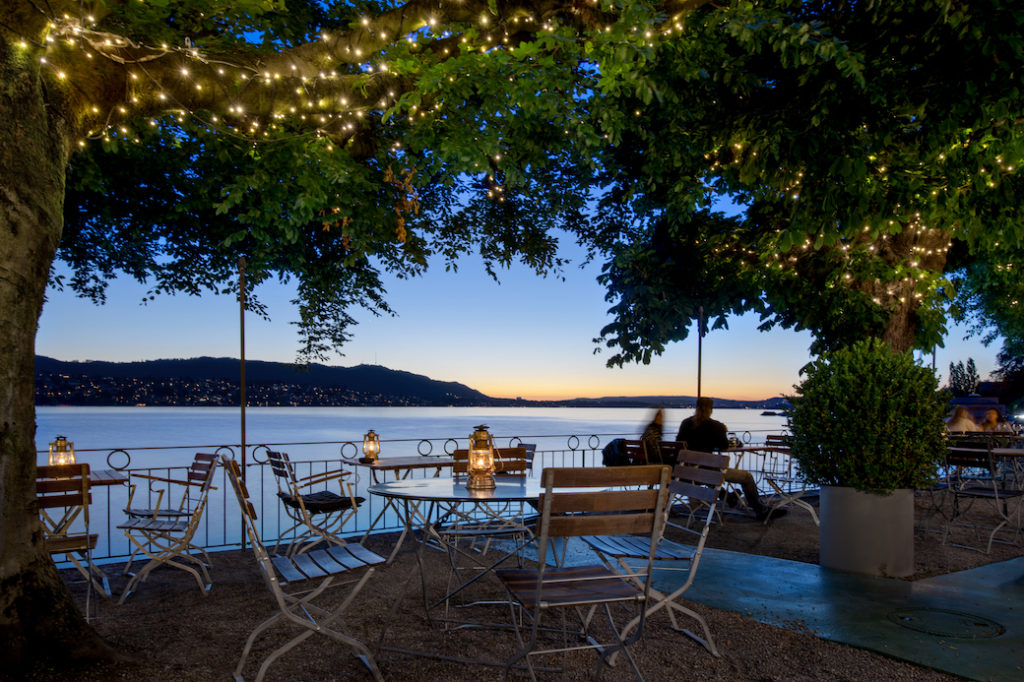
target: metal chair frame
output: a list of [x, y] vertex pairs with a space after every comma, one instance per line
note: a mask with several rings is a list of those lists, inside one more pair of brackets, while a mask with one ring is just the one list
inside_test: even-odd
[[[272, 664], [279, 658], [315, 634], [325, 635], [349, 647], [370, 671], [375, 680], [382, 682], [383, 677], [374, 657], [366, 645], [349, 632], [342, 617], [344, 613], [374, 573], [376, 566], [385, 562], [384, 558], [356, 543], [318, 549], [290, 556], [271, 556], [264, 545], [257, 528], [257, 516], [237, 462], [222, 454], [221, 459], [229, 482], [237, 497], [248, 538], [265, 583], [274, 598], [277, 608], [275, 613], [256, 627], [247, 638], [242, 654], [233, 674], [236, 682], [243, 682], [243, 669], [256, 641], [263, 634], [278, 626], [298, 627], [301, 631], [268, 654], [260, 665], [255, 682], [262, 682]], [[331, 587], [349, 587], [341, 603], [331, 609], [320, 605], [315, 602]], [[341, 581], [336, 580], [340, 575], [362, 570], [360, 577]]]
[[[94, 587], [104, 597], [110, 597], [109, 583], [105, 574], [93, 564], [91, 553], [98, 541], [98, 534], [91, 532], [89, 510], [91, 498], [88, 463], [61, 465], [41, 465], [37, 467], [36, 480], [36, 498], [47, 552], [51, 554], [63, 554], [85, 578], [87, 583], [86, 604], [86, 616], [89, 617], [92, 591]], [[76, 524], [80, 520], [81, 532]]]
[[[271, 469], [284, 510], [293, 525], [280, 533], [275, 552], [279, 550], [282, 542], [286, 537], [291, 536], [285, 553], [289, 556], [301, 554], [322, 543], [327, 545], [346, 546], [346, 540], [338, 535], [366, 499], [356, 496], [353, 482], [341, 482], [351, 476], [353, 472], [342, 469], [316, 473], [300, 478], [296, 476], [293, 465], [287, 453], [267, 450], [267, 464]], [[310, 492], [302, 491], [318, 486], [325, 486], [333, 481], [338, 481], [341, 495], [326, 489]]]
[[[1021, 519], [1021, 500], [1024, 496], [1024, 490], [1007, 485], [1013, 482], [1000, 468], [992, 452], [992, 441], [985, 443], [964, 443], [948, 447], [945, 467], [946, 479], [945, 489], [951, 497], [952, 510], [946, 524], [943, 536], [943, 544], [948, 541], [951, 528], [957, 525], [989, 529], [957, 520], [965, 516], [975, 501], [988, 500], [999, 516], [999, 522], [989, 530], [985, 550], [967, 545], [954, 545], [990, 554], [993, 542], [1005, 542], [1019, 545], [1022, 534]], [[997, 540], [997, 533], [1010, 525], [1014, 533], [1011, 541]], [[1011, 512], [1009, 500], [1016, 500], [1016, 508]]]
[[[510, 614], [520, 648], [506, 663], [505, 676], [524, 659], [532, 679], [537, 679], [531, 656], [595, 648], [600, 656], [595, 678], [599, 677], [604, 664], [623, 651], [636, 677], [643, 677], [628, 647], [642, 636], [651, 589], [650, 581], [657, 542], [661, 535], [667, 509], [669, 467], [654, 465], [602, 468], [547, 468], [542, 475], [541, 512], [537, 567], [532, 569], [508, 569], [495, 572], [508, 591]], [[645, 566], [629, 577], [601, 565], [563, 567], [548, 566], [547, 551], [551, 541], [595, 535], [623, 535], [640, 534], [646, 536], [649, 548]], [[562, 643], [542, 649], [540, 636], [551, 629], [543, 625], [544, 616], [555, 611], [563, 613]], [[608, 624], [610, 641], [598, 642], [593, 620], [599, 608], [603, 611]], [[622, 630], [616, 625], [611, 606], [624, 606], [637, 616]], [[580, 630], [573, 633], [582, 643], [569, 643], [565, 617], [573, 612], [579, 620]]]
[[[701, 615], [678, 601], [693, 584], [719, 499], [719, 492], [723, 484], [724, 473], [730, 461], [728, 456], [681, 449], [668, 489], [674, 499], [683, 499], [690, 503], [697, 501], [709, 510], [699, 529], [680, 525], [666, 520], [666, 524], [694, 538], [695, 545], [686, 545], [661, 538], [655, 549], [655, 571], [685, 572], [686, 576], [682, 584], [668, 594], [651, 588], [651, 599], [646, 611], [647, 617], [667, 607], [672, 628], [695, 640], [716, 657], [720, 656], [707, 623]], [[583, 538], [610, 570], [616, 571], [632, 580], [639, 586], [645, 576], [637, 570], [638, 563], [646, 558], [647, 538], [633, 536], [596, 536]], [[680, 626], [676, 619], [677, 612], [695, 619], [701, 626], [703, 636]], [[625, 633], [640, 624], [637, 618], [624, 629]], [[672, 564], [683, 564], [680, 568]]]
[[[154, 489], [158, 494], [156, 507], [144, 509], [131, 507], [137, 488], [137, 483], [130, 484], [129, 502], [125, 511], [128, 518], [118, 526], [134, 547], [122, 573], [131, 575], [131, 566], [140, 553], [150, 559], [139, 572], [132, 575], [118, 602], [122, 604], [157, 567], [165, 565], [183, 570], [195, 578], [204, 596], [208, 594], [213, 582], [209, 572], [210, 560], [204, 548], [192, 542], [201, 522], [212, 485], [217, 462], [216, 454], [197, 453], [185, 480], [138, 474], [131, 478], [149, 481], [150, 488], [159, 483], [166, 484], [166, 488]], [[162, 503], [171, 486], [182, 486], [181, 499], [176, 506], [163, 507]]]

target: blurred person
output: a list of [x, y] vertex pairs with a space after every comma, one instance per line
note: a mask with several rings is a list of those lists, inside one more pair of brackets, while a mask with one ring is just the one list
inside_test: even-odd
[[661, 445], [660, 444], [663, 439], [663, 431], [664, 411], [662, 407], [657, 407], [655, 413], [650, 421], [645, 428], [641, 437], [642, 445], [648, 463], [654, 464], [659, 463], [674, 465], [674, 462], [668, 461], [662, 461]]
[[959, 406], [955, 408], [953, 415], [946, 423], [946, 430], [949, 432], [978, 432], [979, 428], [970, 415], [967, 409], [963, 406]]
[[986, 413], [986, 418], [979, 425], [979, 430], [989, 432], [1011, 432], [1012, 428], [999, 411], [994, 408], [989, 408]]
[[[698, 398], [694, 415], [683, 420], [679, 428], [676, 440], [686, 442], [688, 449], [703, 452], [725, 451], [729, 448], [728, 430], [725, 424], [711, 418], [713, 407], [713, 399], [706, 397]], [[773, 512], [761, 499], [752, 474], [745, 470], [726, 468], [724, 478], [725, 482], [740, 485], [749, 508], [753, 511], [758, 520], [765, 520], [771, 515], [772, 519], [782, 517], [789, 512], [785, 509], [778, 509]], [[726, 503], [733, 508], [738, 502], [736, 494], [731, 492], [726, 495]]]

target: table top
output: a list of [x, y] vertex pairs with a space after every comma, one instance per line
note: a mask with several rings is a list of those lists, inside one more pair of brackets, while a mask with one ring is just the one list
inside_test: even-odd
[[105, 469], [101, 470], [91, 470], [89, 476], [89, 482], [90, 486], [96, 486], [113, 485], [127, 482], [129, 480], [126, 472], [119, 471], [111, 469]]
[[451, 478], [411, 479], [375, 484], [368, 488], [369, 493], [389, 498], [428, 501], [459, 502], [502, 501], [523, 501], [536, 500], [542, 490], [540, 479], [516, 476], [497, 476], [495, 489], [471, 490], [466, 487], [466, 478]]
[[[127, 472], [110, 469], [90, 469], [88, 476], [89, 486], [106, 486], [119, 484], [128, 482], [129, 478]], [[40, 479], [44, 481], [50, 479]]]
[[404, 456], [402, 457], [389, 457], [377, 459], [372, 462], [364, 462], [356, 460], [352, 463], [356, 466], [364, 467], [376, 471], [388, 471], [414, 469], [423, 469], [453, 467], [454, 459], [450, 457], [432, 456]]

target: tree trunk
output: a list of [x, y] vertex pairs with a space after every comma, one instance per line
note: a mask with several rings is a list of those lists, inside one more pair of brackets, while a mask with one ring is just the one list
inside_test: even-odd
[[44, 551], [35, 495], [34, 343], [50, 268], [61, 235], [65, 177], [72, 129], [60, 91], [42, 81], [37, 61], [0, 35], [0, 545], [3, 549], [0, 576], [0, 670], [30, 662], [109, 657], [109, 649], [84, 620], [49, 555]]
[[[913, 262], [914, 266], [933, 273], [942, 272], [945, 266], [950, 238], [950, 234], [944, 230], [932, 228], [923, 228], [915, 224], [905, 225], [902, 232], [886, 240], [879, 248], [879, 256], [885, 259], [891, 267]], [[881, 338], [894, 352], [907, 352], [914, 348], [919, 324], [918, 316], [920, 308], [916, 283], [911, 276], [898, 281], [876, 285], [871, 294], [888, 303], [891, 311]]]

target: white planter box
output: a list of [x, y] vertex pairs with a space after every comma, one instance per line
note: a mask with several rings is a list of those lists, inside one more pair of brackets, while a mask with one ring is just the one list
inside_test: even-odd
[[904, 489], [885, 495], [860, 492], [852, 488], [822, 486], [820, 500], [820, 540], [819, 563], [823, 567], [866, 574], [893, 577], [906, 577], [914, 573], [914, 490]]

